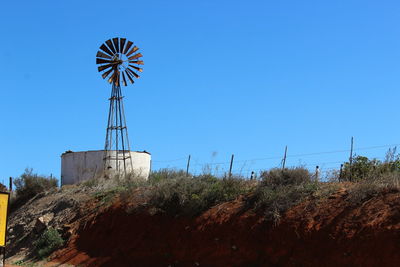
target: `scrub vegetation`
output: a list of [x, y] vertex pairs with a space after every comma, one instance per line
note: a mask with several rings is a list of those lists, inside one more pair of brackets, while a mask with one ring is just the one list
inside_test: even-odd
[[39, 239], [34, 242], [35, 252], [36, 256], [40, 259], [42, 259], [48, 256], [57, 249], [61, 247], [64, 243], [64, 241], [61, 236], [55, 228], [49, 227], [46, 231], [45, 230], [39, 238]]
[[[285, 168], [286, 169], [276, 168], [260, 172], [258, 180], [249, 180], [240, 176], [224, 177], [216, 177], [208, 172], [197, 176], [191, 175], [181, 170], [163, 169], [152, 172], [148, 180], [143, 180], [131, 175], [124, 177], [115, 177], [111, 179], [95, 179], [84, 182], [81, 186], [89, 189], [94, 198], [105, 204], [111, 204], [115, 196], [128, 196], [137, 188], [145, 190], [149, 205], [159, 212], [171, 215], [196, 216], [215, 205], [232, 200], [242, 195], [246, 197], [247, 207], [263, 213], [266, 219], [278, 223], [284, 212], [293, 206], [309, 198], [316, 198], [327, 195], [337, 190], [337, 182], [352, 182], [348, 200], [357, 203], [364, 201], [384, 190], [389, 188], [395, 190], [399, 188], [400, 174], [400, 158], [394, 147], [388, 151], [385, 160], [381, 161], [361, 156], [354, 157], [352, 164], [346, 162], [341, 173], [333, 173], [328, 177], [329, 183], [315, 181], [313, 174], [303, 167]], [[20, 177], [14, 180], [16, 195], [12, 202], [12, 208], [19, 207], [32, 198], [57, 187], [57, 182], [55, 178], [36, 175], [31, 169], [27, 169]]]
[[[229, 227], [231, 220], [237, 220], [239, 226], [241, 218], [255, 218], [257, 223], [264, 224], [260, 229], [265, 226], [280, 229], [289, 218], [296, 218], [306, 212], [316, 227], [330, 221], [327, 218], [344, 215], [341, 209], [357, 210], [367, 205], [380, 205], [386, 201], [394, 201], [399, 192], [400, 168], [400, 158], [394, 149], [390, 149], [384, 162], [356, 155], [351, 163], [345, 163], [341, 172], [332, 172], [325, 182], [316, 180], [314, 174], [304, 167], [283, 168], [275, 168], [257, 173], [257, 179], [250, 180], [236, 175], [217, 177], [208, 171], [200, 175], [194, 175], [181, 170], [164, 169], [152, 172], [147, 181], [133, 176], [92, 179], [77, 185], [70, 185], [57, 188], [57, 179], [36, 174], [28, 168], [21, 176], [14, 180], [15, 193], [12, 199], [12, 210], [10, 214], [9, 255], [14, 255], [28, 247], [26, 261], [54, 257], [56, 251], [65, 246], [69, 246], [70, 237], [78, 231], [85, 239], [86, 227], [95, 227], [96, 222], [108, 222], [106, 214], [115, 212], [115, 218], [136, 221], [136, 218], [145, 218], [150, 222], [158, 222], [160, 218], [173, 224], [182, 221], [187, 229], [187, 225], [205, 220], [216, 220], [218, 226], [220, 216], [225, 217], [221, 220], [227, 228], [227, 235], [232, 235]], [[327, 216], [325, 221], [318, 219], [322, 216]], [[345, 220], [355, 220], [353, 215]]]
[[33, 169], [26, 168], [24, 173], [19, 176], [21, 177], [14, 179], [13, 183], [15, 187], [15, 191], [16, 193], [15, 197], [11, 198], [11, 202], [10, 205], [12, 210], [16, 209], [25, 204], [29, 200], [39, 194], [43, 193], [52, 189], [57, 189], [58, 182], [56, 178], [39, 175], [33, 172]]

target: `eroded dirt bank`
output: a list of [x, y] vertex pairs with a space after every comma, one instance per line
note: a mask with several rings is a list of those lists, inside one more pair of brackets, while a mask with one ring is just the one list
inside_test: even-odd
[[118, 201], [105, 211], [92, 216], [86, 221], [79, 224], [67, 247], [57, 252], [53, 260], [63, 263], [84, 266], [400, 266], [400, 192], [388, 190], [361, 203], [355, 203], [347, 200], [348, 194], [344, 188], [326, 198], [308, 201], [291, 209], [282, 217], [277, 225], [271, 222], [266, 222], [263, 215], [246, 208], [246, 199], [242, 197], [234, 201], [216, 206], [196, 218], [173, 217], [163, 214], [152, 215], [149, 209], [141, 207], [139, 203]]

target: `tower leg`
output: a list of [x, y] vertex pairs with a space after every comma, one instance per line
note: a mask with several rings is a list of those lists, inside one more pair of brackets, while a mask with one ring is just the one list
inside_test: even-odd
[[126, 175], [133, 170], [133, 167], [131, 155], [125, 116], [124, 112], [123, 99], [121, 89], [121, 87], [113, 83], [112, 88], [111, 96], [109, 100], [110, 101], [108, 118], [104, 154], [104, 171], [110, 175], [113, 173], [117, 175]]

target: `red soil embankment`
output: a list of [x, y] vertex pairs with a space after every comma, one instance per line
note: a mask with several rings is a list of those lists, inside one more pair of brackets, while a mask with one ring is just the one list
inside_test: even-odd
[[86, 266], [304, 266], [400, 266], [400, 193], [388, 191], [375, 197], [360, 205], [355, 205], [346, 201], [347, 193], [344, 189], [326, 199], [319, 201], [308, 201], [289, 210], [281, 219], [277, 227], [264, 221], [263, 216], [244, 208], [244, 197], [214, 207], [197, 218], [175, 218], [165, 215], [151, 215], [145, 211], [128, 214], [126, 204], [118, 203], [80, 226], [66, 248], [56, 253], [54, 260], [60, 262]]

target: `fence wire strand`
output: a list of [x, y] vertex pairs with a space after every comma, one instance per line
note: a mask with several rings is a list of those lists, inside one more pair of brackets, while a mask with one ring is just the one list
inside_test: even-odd
[[[232, 173], [241, 174], [246, 173], [248, 177], [250, 172], [255, 172], [255, 173], [263, 171], [272, 167], [280, 167], [283, 156], [267, 156], [258, 158], [234, 160], [234, 164], [236, 167], [232, 169]], [[311, 169], [319, 166], [321, 174], [323, 172], [332, 171], [340, 169], [340, 164], [342, 164], [348, 160], [347, 156], [341, 161], [333, 161], [309, 163], [302, 163], [301, 161], [303, 157], [305, 157], [343, 153], [349, 153], [351, 149], [344, 149], [342, 150], [337, 150], [317, 152], [297, 154], [288, 154], [286, 158], [296, 159], [300, 160], [298, 164], [287, 164], [287, 167], [302, 166]], [[218, 175], [225, 174], [229, 171], [229, 167], [230, 161], [212, 162], [202, 162], [192, 156], [190, 167], [190, 173], [197, 175], [203, 173], [213, 173]], [[158, 160], [152, 161], [153, 167], [158, 167], [154, 169], [175, 169], [182, 170], [186, 169], [188, 156], [167, 160]], [[355, 148], [353, 150], [353, 155], [356, 155], [356, 151], [362, 151], [373, 150], [383, 148], [391, 148], [399, 146], [400, 144], [388, 144], [386, 145], [374, 146]], [[280, 160], [268, 168], [252, 168], [246, 164], [253, 165], [259, 161], [266, 161], [268, 160]], [[337, 167], [326, 168], [334, 163]], [[185, 161], [178, 164], [167, 164], [177, 162], [179, 161]], [[372, 158], [378, 159], [382, 159], [382, 156]], [[237, 165], [242, 163], [242, 167], [238, 167]]]

